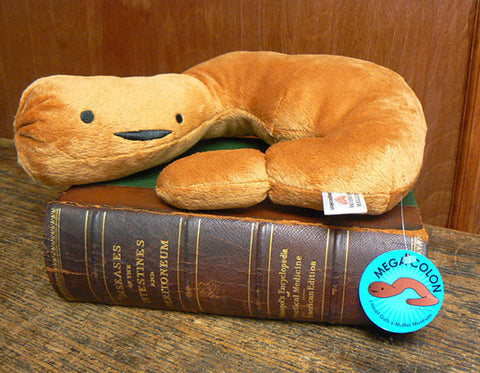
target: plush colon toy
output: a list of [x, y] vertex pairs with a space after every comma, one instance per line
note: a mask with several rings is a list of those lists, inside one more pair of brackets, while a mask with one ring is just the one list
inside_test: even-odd
[[425, 143], [426, 125], [420, 102], [402, 78], [394, 72], [369, 62], [344, 57], [323, 55], [287, 55], [270, 52], [233, 52], [204, 62], [180, 74], [163, 74], [150, 77], [72, 76], [51, 76], [34, 81], [22, 95], [14, 125], [15, 139], [19, 163], [31, 177], [42, 182], [67, 186], [115, 179], [172, 160], [203, 138], [253, 135], [271, 144], [265, 153], [251, 149], [225, 150], [200, 153], [171, 162], [159, 175], [156, 193], [171, 205], [187, 209], [214, 209], [252, 206], [268, 197], [276, 203], [322, 210], [322, 191], [358, 193], [365, 197], [369, 215], [383, 213], [394, 206], [412, 188], [421, 168]]

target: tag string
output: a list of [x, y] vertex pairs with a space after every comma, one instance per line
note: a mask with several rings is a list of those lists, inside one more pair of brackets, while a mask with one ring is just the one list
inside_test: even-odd
[[400, 204], [401, 210], [401, 219], [403, 236], [404, 242], [404, 246], [406, 250], [411, 250], [411, 248], [409, 249], [407, 245], [406, 234], [405, 230], [404, 211], [404, 207], [403, 200], [404, 196], [402, 196]]

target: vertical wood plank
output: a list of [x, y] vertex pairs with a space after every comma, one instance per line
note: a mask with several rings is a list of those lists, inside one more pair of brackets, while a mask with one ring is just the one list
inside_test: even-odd
[[475, 26], [473, 36], [473, 41], [472, 52], [469, 70], [469, 76], [462, 130], [459, 147], [452, 202], [448, 226], [454, 229], [480, 234], [480, 128], [479, 124], [480, 118], [480, 11], [477, 4]]
[[101, 73], [102, 62], [98, 57], [102, 41], [100, 27], [102, 23], [96, 0], [89, 0], [80, 2], [51, 0], [47, 1], [23, 0], [6, 0], [0, 2], [0, 133], [0, 137], [12, 137], [12, 125], [15, 113], [21, 93], [30, 82], [40, 77], [55, 74], [80, 74], [85, 75]]

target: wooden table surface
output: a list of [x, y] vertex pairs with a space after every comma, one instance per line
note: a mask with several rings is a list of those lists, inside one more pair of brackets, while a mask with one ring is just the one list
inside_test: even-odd
[[390, 334], [374, 328], [259, 320], [78, 303], [69, 303], [59, 298], [50, 286], [44, 268], [42, 241], [45, 204], [59, 194], [58, 189], [39, 185], [31, 181], [16, 164], [15, 151], [11, 141], [0, 139], [0, 371], [24, 372], [53, 371], [70, 372], [103, 371], [176, 372], [280, 372], [285, 371], [320, 372], [326, 371], [451, 372], [480, 372], [480, 236], [434, 227], [427, 227], [430, 237], [429, 256], [442, 273], [446, 290], [443, 308], [431, 324], [416, 332], [404, 335]]

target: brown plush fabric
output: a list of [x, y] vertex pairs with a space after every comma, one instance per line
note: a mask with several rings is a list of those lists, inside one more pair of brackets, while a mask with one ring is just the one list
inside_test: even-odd
[[[412, 188], [421, 168], [426, 134], [426, 125], [419, 100], [399, 75], [375, 64], [351, 58], [323, 55], [287, 55], [270, 52], [233, 52], [204, 62], [183, 73], [131, 78], [56, 76], [39, 79], [26, 89], [21, 99], [14, 126], [19, 162], [32, 177], [47, 183], [73, 185], [117, 178], [169, 161], [189, 148], [200, 139], [208, 137], [254, 135], [272, 144], [265, 154], [251, 150], [225, 151], [202, 153], [171, 163], [160, 175], [157, 186], [158, 195], [175, 206], [190, 209], [212, 209], [250, 206], [269, 196], [276, 203], [322, 209], [322, 191], [359, 193], [364, 194], [370, 214], [382, 213], [395, 205], [406, 192]], [[147, 130], [164, 132], [137, 132]]]

